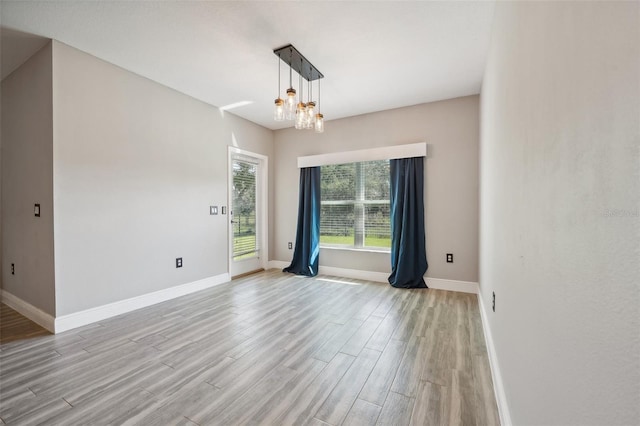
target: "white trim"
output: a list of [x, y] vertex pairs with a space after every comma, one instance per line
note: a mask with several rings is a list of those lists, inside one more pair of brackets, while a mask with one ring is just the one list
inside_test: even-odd
[[1, 301], [8, 306], [27, 318], [43, 327], [52, 333], [54, 333], [54, 324], [55, 320], [53, 316], [47, 313], [25, 301], [1, 288], [0, 291]]
[[290, 264], [290, 262], [274, 260], [269, 260], [268, 264], [266, 269], [282, 269], [288, 267]]
[[444, 279], [425, 277], [426, 284], [429, 288], [443, 290], [476, 294], [478, 293], [478, 282], [473, 282], [454, 280]]
[[324, 266], [319, 266], [319, 274], [364, 280], [378, 282], [388, 282], [389, 273], [383, 272], [379, 272], [359, 270]]
[[[388, 282], [389, 272], [378, 272], [341, 268], [320, 265], [319, 270], [319, 275], [330, 275], [377, 282]], [[478, 282], [472, 282], [453, 280], [425, 277], [426, 284], [429, 288], [443, 290], [477, 294], [478, 292]], [[290, 262], [271, 260], [268, 264], [268, 268], [274, 268], [281, 269], [289, 266]]]
[[[321, 266], [318, 269], [318, 275], [332, 275], [337, 277], [352, 278], [359, 280], [382, 282], [382, 283], [387, 282], [387, 277], [389, 277], [389, 273], [385, 272], [378, 272], [364, 271], [357, 269], [334, 268], [333, 266]], [[291, 264], [291, 262], [287, 262], [280, 260], [269, 260], [269, 268], [281, 269], [285, 268]]]
[[245, 156], [257, 158], [261, 160], [267, 160], [268, 158], [269, 157], [263, 154], [256, 153], [229, 145], [228, 148], [230, 153], [231, 152], [232, 152], [236, 154], [245, 155]]
[[335, 164], [344, 164], [356, 162], [418, 157], [427, 157], [427, 144], [425, 142], [411, 144], [390, 146], [343, 152], [338, 152], [307, 156], [298, 157], [298, 168], [311, 167]]
[[321, 242], [320, 246], [320, 250], [332, 250], [345, 251], [367, 253], [373, 253], [390, 254], [390, 248], [378, 248], [378, 249], [370, 247], [341, 246], [335, 245], [336, 246], [323, 245]]
[[129, 312], [199, 291], [224, 283], [229, 282], [230, 278], [228, 273], [224, 273], [219, 275], [213, 276], [196, 281], [180, 285], [135, 297], [119, 301], [55, 318], [55, 333], [59, 333]]
[[482, 323], [491, 371], [497, 405], [500, 418], [500, 424], [503, 426], [511, 426], [512, 423], [504, 386], [499, 366], [496, 352], [483, 301], [480, 291], [477, 296]]
[[[368, 271], [324, 266], [319, 266], [319, 275], [329, 275], [347, 278], [359, 279], [364, 280], [378, 282], [388, 282], [387, 279], [390, 273]], [[272, 260], [268, 264], [269, 268], [283, 269], [289, 266], [291, 262]]]

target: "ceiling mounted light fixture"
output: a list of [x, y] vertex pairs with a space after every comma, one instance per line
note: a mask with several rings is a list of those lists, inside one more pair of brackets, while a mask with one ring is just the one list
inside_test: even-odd
[[[281, 121], [283, 116], [288, 120], [295, 120], [294, 124], [296, 129], [315, 129], [316, 132], [321, 133], [324, 131], [324, 125], [323, 116], [320, 112], [320, 79], [324, 77], [322, 73], [309, 62], [293, 45], [290, 44], [274, 50], [279, 59], [278, 80], [278, 97], [275, 102], [275, 106], [274, 117], [276, 121]], [[289, 87], [286, 92], [286, 97], [284, 100], [280, 98], [280, 61], [284, 62], [290, 66]], [[299, 75], [299, 101], [296, 97], [296, 91], [292, 85], [292, 73], [294, 69]], [[318, 102], [316, 103], [312, 97], [313, 80], [318, 80]], [[302, 79], [308, 82], [307, 104], [303, 102]]]

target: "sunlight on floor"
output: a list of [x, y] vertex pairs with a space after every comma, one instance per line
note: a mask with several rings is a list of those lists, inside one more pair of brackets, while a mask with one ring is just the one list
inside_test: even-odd
[[352, 285], [357, 286], [362, 285], [361, 283], [349, 282], [334, 279], [322, 278], [317, 278], [318, 281], [330, 282], [342, 284]]

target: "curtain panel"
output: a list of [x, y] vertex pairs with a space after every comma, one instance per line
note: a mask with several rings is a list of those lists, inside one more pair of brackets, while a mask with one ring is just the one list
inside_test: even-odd
[[296, 238], [294, 252], [292, 261], [289, 267], [283, 269], [283, 271], [299, 275], [310, 276], [314, 276], [318, 275], [319, 255], [320, 225], [320, 167], [308, 167], [300, 169], [299, 202]]
[[425, 244], [424, 205], [424, 157], [407, 158], [390, 160], [390, 193], [391, 233], [392, 237], [391, 248], [391, 260], [392, 272], [388, 279], [392, 286], [400, 288], [427, 288], [423, 277], [428, 267]]

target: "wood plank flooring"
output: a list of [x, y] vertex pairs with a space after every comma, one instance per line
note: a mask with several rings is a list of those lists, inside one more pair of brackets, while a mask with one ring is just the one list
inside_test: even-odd
[[47, 330], [17, 312], [6, 305], [0, 303], [0, 344], [8, 343], [17, 340], [25, 340], [50, 334]]
[[386, 284], [325, 276], [302, 278], [271, 269], [197, 293], [57, 335], [0, 344], [0, 424], [246, 425], [495, 425], [499, 422], [476, 296], [436, 290], [398, 290]]

